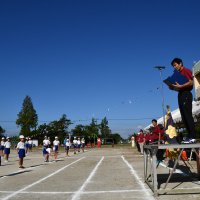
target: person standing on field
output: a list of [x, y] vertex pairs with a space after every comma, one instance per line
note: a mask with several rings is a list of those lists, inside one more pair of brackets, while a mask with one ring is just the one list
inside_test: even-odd
[[183, 63], [183, 61], [179, 58], [174, 58], [171, 62], [171, 64], [175, 70], [176, 70], [185, 77], [188, 81], [184, 84], [180, 85], [177, 81], [172, 87], [169, 88], [173, 90], [174, 89], [178, 91], [178, 101], [179, 109], [181, 114], [182, 120], [188, 133], [187, 137], [185, 141], [186, 142], [190, 143], [194, 143], [196, 138], [195, 128], [194, 121], [192, 113], [192, 104], [193, 96], [191, 92], [193, 88], [193, 78], [192, 71], [184, 66]]

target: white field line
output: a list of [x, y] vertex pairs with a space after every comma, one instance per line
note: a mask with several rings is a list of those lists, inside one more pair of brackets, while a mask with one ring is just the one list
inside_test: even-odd
[[129, 168], [131, 172], [138, 182], [138, 183], [141, 187], [143, 192], [148, 196], [148, 200], [154, 200], [154, 199], [150, 192], [148, 191], [150, 190], [147, 190], [144, 184], [139, 177], [137, 173], [132, 166], [133, 165], [129, 165], [131, 164], [123, 157], [125, 156], [121, 156], [122, 159]]
[[[81, 194], [97, 194], [112, 193], [126, 193], [135, 192], [139, 192], [143, 193], [144, 192], [140, 189], [136, 190], [118, 190], [102, 191], [82, 191]], [[27, 191], [23, 191], [18, 194], [44, 194], [49, 195], [64, 194], [76, 194], [76, 192], [48, 192], [50, 191], [44, 192], [39, 192]], [[0, 191], [0, 193], [13, 193], [16, 191]]]
[[80, 199], [80, 196], [83, 192], [85, 188], [95, 174], [98, 168], [102, 162], [104, 158], [103, 156], [101, 159], [90, 174], [86, 181], [85, 181], [78, 191], [77, 190], [73, 196], [72, 195], [72, 200], [76, 200]]
[[11, 194], [4, 198], [1, 199], [3, 200], [7, 200], [13, 197], [14, 196], [15, 196], [20, 193], [27, 189], [29, 189], [31, 187], [35, 186], [35, 185], [40, 183], [45, 180], [53, 176], [62, 171], [66, 168], [76, 163], [85, 158], [86, 157], [83, 157], [63, 167], [47, 176], [41, 179], [40, 179], [37, 181], [17, 191]]
[[[10, 174], [16, 174], [24, 172], [26, 172], [26, 171], [31, 169], [31, 170], [35, 168], [41, 167], [42, 166], [51, 164], [55, 163], [55, 160], [51, 160], [53, 161], [49, 161], [48, 163], [41, 163], [40, 165], [40, 163], [36, 166], [31, 166], [24, 169], [16, 170], [18, 171], [11, 172], [7, 175], [1, 176], [0, 179], [2, 179], [10, 176]], [[62, 161], [64, 160], [58, 159], [56, 160], [61, 161]]]
[[[115, 193], [124, 193], [139, 192], [143, 193], [144, 191], [140, 189], [136, 189], [134, 190], [118, 190], [102, 191], [84, 191], [80, 193], [83, 194], [98, 194]], [[54, 192], [46, 191], [48, 192], [27, 191], [23, 191], [18, 193], [19, 194], [39, 194], [48, 195], [52, 196], [50, 195], [65, 194], [74, 194], [77, 192]], [[189, 190], [193, 189], [191, 190], [198, 189], [199, 191], [199, 187], [190, 187], [188, 188], [178, 188], [178, 190]], [[14, 191], [0, 191], [0, 193], [10, 194], [16, 192]]]

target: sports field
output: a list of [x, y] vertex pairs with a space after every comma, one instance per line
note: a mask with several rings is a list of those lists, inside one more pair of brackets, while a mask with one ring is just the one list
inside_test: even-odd
[[[37, 199], [52, 200], [50, 199], [62, 200], [66, 199], [73, 200], [83, 199], [84, 200], [102, 199], [107, 200], [130, 199], [151, 200], [155, 199], [152, 192], [143, 180], [143, 156], [138, 153], [137, 150], [126, 146], [117, 146], [113, 148], [110, 147], [98, 149], [96, 148], [86, 149], [85, 153], [81, 152], [75, 155], [70, 151], [70, 157], [66, 157], [64, 152], [59, 152], [59, 159], [56, 163], [52, 156], [49, 163], [45, 163], [41, 150], [30, 152], [26, 157], [24, 161], [25, 169], [18, 169], [18, 159], [16, 151], [12, 149], [10, 160], [7, 164], [2, 159], [2, 166], [0, 166], [0, 199], [4, 200], [11, 199], [23, 199], [30, 200]], [[200, 199], [200, 194], [189, 195], [163, 195], [156, 198], [159, 199], [182, 199], [183, 197], [189, 199]]]

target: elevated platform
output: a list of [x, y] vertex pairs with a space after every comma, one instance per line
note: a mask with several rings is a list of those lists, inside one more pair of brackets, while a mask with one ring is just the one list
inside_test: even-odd
[[[152, 190], [155, 196], [162, 194], [169, 193], [173, 193], [177, 191], [180, 193], [180, 189], [175, 186], [174, 182], [181, 182], [187, 181], [193, 182], [194, 180], [198, 182], [199, 187], [191, 188], [187, 189], [188, 193], [196, 192], [200, 192], [200, 156], [199, 158], [200, 143], [195, 144], [171, 144], [167, 145], [163, 144], [159, 145], [144, 145], [144, 177], [145, 181]], [[178, 155], [171, 163], [170, 167], [163, 161], [158, 161], [156, 155], [159, 150], [165, 150], [168, 149], [174, 149], [178, 150]], [[182, 160], [181, 156], [184, 149], [191, 151], [191, 154], [195, 152], [196, 157], [195, 161], [187, 160], [189, 161]], [[173, 174], [177, 174], [176, 175], [175, 181], [173, 181], [173, 187], [169, 189], [167, 186], [171, 179]], [[179, 169], [187, 169], [186, 172], [181, 173], [183, 172]], [[186, 191], [182, 190], [183, 194]], [[195, 165], [194, 167], [194, 163], [196, 163]], [[159, 175], [159, 180], [158, 178]]]

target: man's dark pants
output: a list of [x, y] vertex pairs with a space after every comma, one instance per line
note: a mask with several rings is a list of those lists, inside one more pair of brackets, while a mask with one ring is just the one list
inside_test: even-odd
[[187, 128], [188, 134], [188, 138], [190, 138], [195, 139], [196, 135], [195, 134], [195, 129], [194, 120], [192, 114], [192, 101], [193, 97], [191, 92], [186, 90], [187, 91], [179, 91], [178, 96], [178, 102], [181, 115], [183, 123], [184, 123], [186, 130]]

